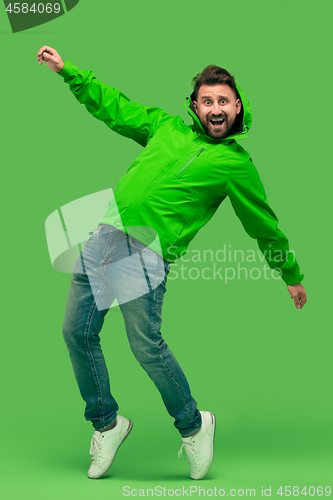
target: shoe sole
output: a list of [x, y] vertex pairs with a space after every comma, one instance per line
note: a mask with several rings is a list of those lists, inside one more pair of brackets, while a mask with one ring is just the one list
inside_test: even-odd
[[111, 466], [113, 462], [117, 452], [120, 447], [128, 436], [132, 429], [133, 425], [132, 421], [129, 421], [129, 426], [124, 437], [121, 442], [116, 449], [112, 459], [110, 463], [105, 470], [97, 475], [91, 476], [93, 475], [89, 475], [87, 476], [91, 479], [97, 479], [104, 475], [109, 469]]
[[208, 472], [212, 464], [214, 456], [214, 441], [216, 425], [216, 420], [215, 415], [211, 412], [209, 412], [212, 418], [212, 425], [213, 423], [212, 432], [211, 442], [212, 448], [212, 458], [211, 462], [204, 472], [203, 472], [201, 476], [196, 478], [191, 477], [192, 479], [199, 480], [203, 478]]

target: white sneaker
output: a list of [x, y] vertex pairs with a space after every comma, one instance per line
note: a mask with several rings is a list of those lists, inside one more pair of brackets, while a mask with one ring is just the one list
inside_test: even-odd
[[213, 445], [215, 429], [215, 417], [212, 412], [204, 411], [200, 411], [202, 419], [202, 425], [199, 431], [195, 435], [188, 437], [182, 437], [183, 442], [177, 456], [181, 459], [183, 447], [185, 449], [187, 460], [190, 465], [190, 478], [199, 480], [203, 478], [207, 473], [213, 461]]
[[109, 468], [112, 464], [117, 450], [122, 443], [131, 431], [133, 425], [131, 421], [124, 417], [117, 415], [117, 422], [115, 427], [110, 430], [102, 432], [96, 430], [92, 437], [90, 449], [91, 459], [91, 465], [88, 471], [88, 477], [96, 479], [102, 476]]

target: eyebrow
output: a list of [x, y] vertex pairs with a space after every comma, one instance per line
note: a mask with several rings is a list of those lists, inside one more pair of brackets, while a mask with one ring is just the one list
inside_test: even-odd
[[[202, 96], [201, 99], [210, 99], [213, 97], [209, 96]], [[219, 95], [219, 98], [230, 99], [228, 98], [230, 97], [226, 96], [221, 95], [220, 97]]]

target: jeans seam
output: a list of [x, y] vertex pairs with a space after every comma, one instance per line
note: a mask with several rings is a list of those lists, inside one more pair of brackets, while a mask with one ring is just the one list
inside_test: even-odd
[[111, 260], [112, 253], [112, 249], [111, 247], [109, 257], [107, 260], [104, 256], [106, 252], [106, 249], [112, 236], [113, 232], [114, 231], [110, 231], [104, 247], [103, 249], [101, 263], [100, 261], [100, 265], [104, 266], [107, 262]]
[[[182, 403], [185, 407], [185, 413], [189, 419], [189, 404], [185, 405], [186, 399], [186, 395], [184, 395], [184, 392], [181, 387], [176, 381], [172, 374], [172, 372], [169, 367], [167, 362], [160, 353], [158, 357], [165, 370], [169, 377], [172, 381], [176, 389], [178, 395]], [[154, 320], [156, 312], [156, 305], [157, 303], [156, 298], [156, 294], [157, 286], [154, 290], [153, 301], [153, 306], [151, 306], [151, 334], [155, 334], [155, 324]], [[157, 342], [158, 341], [154, 340], [154, 348], [157, 349]], [[161, 336], [163, 340], [164, 341], [163, 337]], [[169, 347], [168, 350], [170, 352]]]
[[[158, 271], [159, 273], [161, 263], [163, 263], [164, 274], [164, 278], [160, 284], [163, 283], [163, 282], [167, 276], [165, 271], [164, 262], [162, 258], [160, 258], [157, 254], [157, 263], [155, 275], [155, 284], [154, 282], [155, 287], [154, 289], [155, 291], [158, 287], [157, 282]], [[150, 290], [151, 284], [151, 283], [148, 276], [146, 276], [149, 288]], [[154, 302], [156, 302], [156, 296], [154, 292]], [[165, 281], [164, 287], [166, 288], [166, 283]]]
[[105, 427], [106, 425], [103, 404], [103, 398], [101, 389], [98, 378], [96, 367], [89, 343], [89, 335], [92, 319], [97, 307], [97, 303], [105, 288], [107, 284], [105, 284], [102, 289], [98, 296], [96, 301], [94, 301], [93, 305], [93, 309], [90, 314], [89, 322], [86, 329], [85, 336], [87, 352], [88, 358], [90, 363], [91, 369], [96, 386], [98, 395], [99, 403], [99, 407], [102, 414], [101, 417], [103, 421]]
[[[172, 372], [169, 367], [166, 361], [166, 360], [163, 359], [162, 355], [159, 355], [160, 360], [163, 365], [165, 368], [170, 378], [173, 382], [179, 396], [183, 404], [184, 404], [186, 400], [186, 395], [184, 398], [184, 392], [181, 387], [176, 381], [172, 374]], [[185, 406], [185, 411], [187, 415], [188, 417], [189, 415], [189, 410], [188, 405]]]
[[149, 277], [149, 275], [147, 271], [145, 262], [143, 257], [141, 251], [137, 253], [139, 253], [139, 256], [143, 270], [144, 274], [147, 284], [149, 291], [150, 294], [153, 291]]

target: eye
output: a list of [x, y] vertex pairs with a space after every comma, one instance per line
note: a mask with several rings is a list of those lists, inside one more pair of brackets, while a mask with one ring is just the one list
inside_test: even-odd
[[210, 100], [205, 100], [204, 104], [208, 105], [212, 102]]
[[222, 100], [220, 101], [223, 105], [224, 104], [228, 102], [224, 99], [220, 99]]

